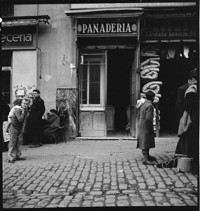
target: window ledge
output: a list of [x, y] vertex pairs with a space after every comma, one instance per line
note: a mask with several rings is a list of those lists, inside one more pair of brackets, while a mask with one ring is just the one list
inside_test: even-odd
[[82, 107], [81, 106], [80, 111], [105, 111], [105, 108], [103, 107]]

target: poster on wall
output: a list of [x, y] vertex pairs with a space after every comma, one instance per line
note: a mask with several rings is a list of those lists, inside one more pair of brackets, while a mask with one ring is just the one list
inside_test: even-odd
[[70, 136], [74, 137], [76, 133], [76, 105], [77, 93], [77, 89], [73, 88], [57, 88], [56, 99], [56, 107], [60, 117], [61, 117], [61, 121], [63, 121], [63, 124], [69, 124], [69, 130]]

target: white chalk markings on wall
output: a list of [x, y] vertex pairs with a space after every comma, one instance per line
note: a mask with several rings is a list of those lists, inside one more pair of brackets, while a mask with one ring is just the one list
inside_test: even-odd
[[17, 85], [13, 87], [15, 91], [14, 90], [15, 96], [13, 97], [17, 98], [21, 98], [26, 97], [30, 94], [32, 93], [32, 91], [37, 87], [34, 85], [29, 85], [25, 86], [21, 85]]

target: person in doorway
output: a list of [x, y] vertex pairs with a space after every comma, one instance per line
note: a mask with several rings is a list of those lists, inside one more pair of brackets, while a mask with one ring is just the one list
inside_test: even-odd
[[28, 140], [32, 145], [29, 147], [38, 147], [42, 145], [42, 117], [45, 111], [45, 108], [44, 101], [40, 96], [40, 92], [38, 89], [34, 89], [36, 90], [33, 90], [33, 97], [34, 97], [30, 112], [30, 114], [27, 120], [27, 126]]
[[[198, 109], [198, 98], [197, 83], [197, 77], [192, 76], [194, 77], [189, 79], [193, 81], [192, 83], [186, 91], [185, 94], [185, 99], [182, 106], [184, 113], [185, 111], [189, 114], [191, 121], [191, 122], [185, 132], [182, 130], [182, 133], [177, 135], [180, 137], [175, 151], [175, 156], [178, 157], [183, 156], [193, 158], [193, 165], [192, 170], [194, 174], [196, 174], [198, 169], [198, 141], [199, 143], [198, 134], [198, 122], [199, 124], [198, 117], [199, 116]], [[183, 125], [182, 124], [180, 120], [179, 129], [182, 129]]]
[[138, 119], [138, 127], [137, 148], [139, 148], [142, 150], [143, 158], [144, 158], [143, 163], [145, 165], [153, 165], [156, 163], [154, 162], [156, 159], [154, 157], [149, 155], [149, 152], [150, 148], [154, 148], [155, 146], [155, 138], [153, 127], [153, 121], [154, 109], [153, 102], [155, 97], [155, 93], [151, 91], [147, 91], [149, 92], [146, 92], [146, 99], [143, 103], [139, 108]]
[[11, 120], [10, 133], [10, 140], [8, 148], [8, 153], [9, 163], [13, 163], [17, 160], [25, 160], [25, 158], [21, 157], [22, 151], [21, 153], [21, 148], [23, 144], [23, 131], [24, 121], [27, 115], [28, 115], [28, 111], [27, 109], [29, 101], [26, 99], [22, 99], [21, 106], [18, 110], [17, 108], [13, 113]]
[[144, 103], [146, 99], [146, 95], [144, 93], [140, 93], [140, 98], [141, 99], [137, 100], [136, 108], [140, 108], [140, 106]]
[[196, 79], [195, 79], [197, 76], [197, 68], [192, 69], [189, 73], [188, 78], [188, 82], [185, 84], [179, 87], [178, 88], [177, 93], [176, 104], [177, 120], [177, 121], [179, 125], [179, 121], [183, 114], [184, 108], [183, 110], [183, 106], [182, 106], [184, 101], [185, 95], [185, 93], [189, 86], [195, 83], [196, 83]]
[[198, 100], [197, 81], [197, 69], [195, 69], [190, 72], [188, 79], [188, 82], [189, 86], [186, 90], [184, 94], [184, 100], [181, 106], [182, 115], [182, 117], [185, 111], [189, 114], [190, 121], [188, 125], [185, 124], [183, 129], [182, 121], [180, 116], [179, 130], [183, 131], [177, 135], [180, 137], [176, 147], [175, 152], [173, 159], [169, 160], [169, 161], [157, 164], [158, 169], [159, 168], [170, 168], [177, 167], [179, 157], [188, 157], [193, 158], [193, 163], [192, 170], [195, 175], [198, 167], [197, 162], [198, 164], [198, 141], [199, 143], [198, 134], [198, 115], [199, 117], [198, 110]]
[[[191, 141], [197, 139], [198, 131], [197, 132], [198, 118], [198, 104], [197, 85], [195, 84], [189, 86], [185, 93], [185, 100], [183, 104], [183, 108], [190, 116], [191, 121], [190, 121], [188, 129], [185, 131], [184, 127], [181, 131], [180, 128], [185, 126], [186, 125], [182, 125], [181, 120], [179, 126], [179, 130], [182, 132], [179, 134], [178, 135], [180, 138], [176, 148], [175, 155], [177, 156], [181, 155], [182, 156], [188, 156], [190, 157], [194, 155], [193, 153], [194, 153], [192, 149], [195, 146], [192, 144], [191, 146]], [[197, 149], [198, 146], [199, 145], [195, 145]], [[197, 143], [196, 140], [195, 143]]]
[[43, 134], [45, 139], [47, 140], [51, 138], [54, 134], [56, 129], [60, 127], [60, 118], [57, 114], [57, 111], [54, 109], [50, 109], [50, 111], [51, 112], [47, 113], [47, 119], [44, 119], [43, 130]]

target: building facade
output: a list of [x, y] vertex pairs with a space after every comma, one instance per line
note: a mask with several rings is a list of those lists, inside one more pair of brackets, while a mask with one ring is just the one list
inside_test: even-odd
[[98, 4], [64, 4], [14, 5], [13, 15], [3, 17], [2, 28], [2, 66], [4, 81], [3, 90], [8, 96], [11, 102], [18, 97], [26, 95], [35, 88], [41, 89], [41, 96], [45, 102], [47, 112], [52, 108], [57, 108], [62, 115], [67, 110], [69, 114], [70, 132], [71, 136], [80, 137], [105, 138], [118, 137], [137, 138], [137, 109], [135, 105], [140, 97], [140, 93], [144, 93], [150, 89], [156, 93], [155, 114], [155, 132], [157, 136], [164, 134], [175, 134], [177, 126], [175, 120], [175, 104], [177, 87], [187, 82], [187, 75], [190, 69], [198, 66], [198, 50], [197, 35], [198, 27], [196, 2], [190, 2], [166, 3], [132, 3]]

